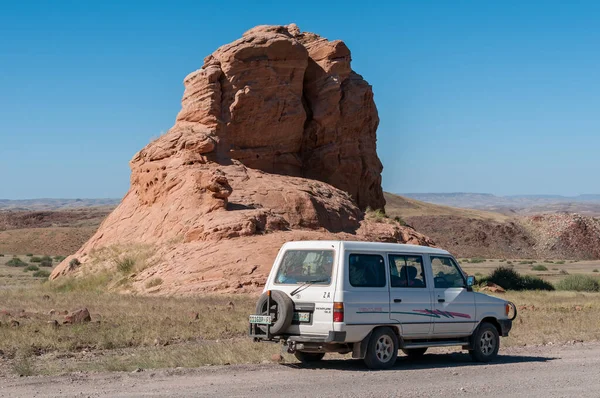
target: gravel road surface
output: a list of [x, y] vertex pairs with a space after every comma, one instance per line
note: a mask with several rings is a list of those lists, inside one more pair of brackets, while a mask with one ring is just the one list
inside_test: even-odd
[[442, 353], [438, 351], [427, 355], [421, 360], [411, 362], [401, 355], [392, 371], [367, 371], [360, 360], [326, 360], [316, 366], [308, 367], [296, 365], [274, 364], [208, 367], [197, 369], [170, 369], [132, 373], [90, 373], [51, 377], [0, 378], [0, 397], [71, 397], [145, 397], [158, 396], [181, 397], [216, 396], [227, 397], [277, 397], [281, 396], [308, 397], [342, 396], [347, 397], [429, 397], [433, 396], [454, 397], [488, 396], [497, 397], [600, 397], [600, 343], [503, 349], [497, 362], [490, 364], [472, 363], [468, 355], [461, 353]]

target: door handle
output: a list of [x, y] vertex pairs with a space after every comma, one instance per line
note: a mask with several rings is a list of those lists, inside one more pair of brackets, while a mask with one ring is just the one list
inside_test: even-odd
[[441, 298], [439, 298], [438, 301], [440, 303], [444, 303], [445, 301], [445, 299]]
[[397, 298], [397, 299], [392, 300], [394, 301], [394, 303], [398, 303], [402, 302], [402, 300]]

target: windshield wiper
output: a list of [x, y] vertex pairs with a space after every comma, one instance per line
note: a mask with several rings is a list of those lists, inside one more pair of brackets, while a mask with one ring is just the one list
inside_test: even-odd
[[293, 290], [290, 294], [290, 296], [292, 296], [296, 294], [302, 290], [302, 289], [307, 287], [311, 285], [316, 283], [327, 282], [328, 280], [328, 278], [321, 278], [323, 279], [319, 279], [306, 281], [303, 283], [297, 288]]

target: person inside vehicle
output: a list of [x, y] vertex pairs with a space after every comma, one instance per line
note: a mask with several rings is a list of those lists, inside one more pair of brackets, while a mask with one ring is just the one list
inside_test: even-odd
[[417, 279], [417, 277], [418, 271], [416, 267], [412, 266], [408, 266], [407, 268], [408, 280], [408, 286], [415, 287], [422, 287], [424, 286], [423, 282], [419, 279]]

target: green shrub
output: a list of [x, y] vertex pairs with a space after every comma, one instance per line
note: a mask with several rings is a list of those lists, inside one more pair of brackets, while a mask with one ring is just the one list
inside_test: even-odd
[[544, 260], [544, 264], [545, 263], [553, 264], [555, 262], [551, 260]]
[[40, 262], [40, 266], [43, 267], [52, 267], [53, 265], [53, 263], [51, 259], [50, 260], [46, 259], [44, 259]]
[[124, 274], [127, 274], [131, 272], [134, 268], [135, 264], [135, 260], [131, 257], [125, 257], [116, 260], [117, 268], [118, 271]]
[[533, 276], [529, 275], [522, 276], [520, 281], [521, 287], [519, 290], [542, 290], [551, 291], [555, 290], [554, 286], [550, 283], [538, 277]]
[[37, 271], [40, 269], [35, 265], [27, 265], [29, 266], [25, 267], [23, 271], [25, 272], [30, 271]]
[[17, 257], [14, 257], [6, 263], [7, 266], [12, 267], [26, 267], [28, 264], [23, 261]]
[[534, 265], [532, 268], [532, 270], [537, 271], [546, 271], [549, 269], [546, 266], [537, 264], [539, 265]]
[[565, 261], [556, 261], [555, 264], [559, 264], [560, 265], [565, 264]]
[[495, 283], [507, 290], [554, 290], [553, 285], [540, 278], [528, 275], [522, 276], [516, 271], [514, 269], [507, 267], [498, 267], [493, 271], [489, 277], [481, 279], [484, 280], [482, 281]]
[[38, 270], [33, 273], [32, 276], [38, 278], [47, 278], [50, 276], [50, 272], [45, 270]]
[[525, 260], [524, 261], [520, 261], [519, 264], [524, 265], [531, 265], [535, 263], [535, 261]]
[[513, 265], [513, 262], [511, 261], [507, 261], [508, 266], [509, 265]]
[[584, 275], [570, 275], [558, 282], [556, 286], [558, 290], [562, 290], [582, 292], [596, 292], [600, 291], [600, 284], [597, 279], [590, 276]]
[[394, 220], [397, 222], [401, 225], [403, 226], [407, 226], [408, 225], [401, 217], [397, 216], [396, 217], [395, 215]]
[[0, 253], [0, 257], [4, 257], [5, 255]]
[[32, 263], [39, 263], [43, 260], [42, 259], [41, 257], [33, 256], [35, 257], [31, 257], [29, 261]]
[[504, 262], [507, 260], [505, 259], [500, 259], [499, 262]]
[[598, 269], [594, 269], [592, 272], [596, 273], [600, 271]]
[[27, 257], [31, 257], [34, 255], [32, 254], [26, 254]]
[[486, 262], [486, 260], [482, 258], [472, 258], [469, 262], [474, 264]]
[[69, 264], [69, 268], [70, 270], [74, 270], [75, 269], [81, 265], [80, 261], [76, 258], [74, 258], [70, 260]]
[[56, 256], [52, 259], [57, 262], [61, 262], [67, 257], [63, 256]]

